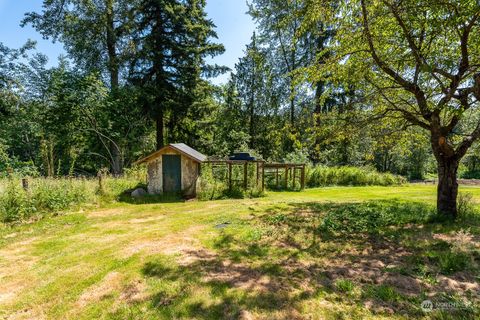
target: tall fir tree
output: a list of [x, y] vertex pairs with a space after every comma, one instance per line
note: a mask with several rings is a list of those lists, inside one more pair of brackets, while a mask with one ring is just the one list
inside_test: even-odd
[[224, 49], [222, 45], [210, 42], [216, 35], [213, 22], [206, 17], [204, 0], [145, 0], [139, 8], [138, 15], [138, 27], [135, 42], [137, 50], [137, 56], [130, 69], [131, 78], [133, 82], [142, 86], [145, 92], [145, 98], [143, 102], [145, 112], [156, 122], [156, 138], [157, 148], [161, 147], [166, 143], [177, 139], [189, 137], [195, 132], [195, 121], [200, 121], [205, 115], [205, 100], [208, 96], [209, 84], [205, 79], [226, 70], [225, 68], [207, 63], [205, 59], [223, 53]]

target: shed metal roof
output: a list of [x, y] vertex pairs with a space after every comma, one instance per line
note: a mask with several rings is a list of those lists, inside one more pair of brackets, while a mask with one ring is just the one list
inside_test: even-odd
[[198, 161], [198, 162], [202, 162], [206, 160], [208, 156], [206, 156], [194, 149], [187, 145], [183, 143], [177, 143], [173, 144], [170, 144], [170, 146], [177, 150], [194, 159]]
[[194, 149], [187, 145], [183, 143], [173, 143], [175, 144], [170, 144], [160, 149], [146, 157], [135, 162], [135, 164], [139, 164], [143, 163], [148, 162], [156, 158], [163, 153], [164, 149], [171, 148], [188, 157], [200, 163], [206, 160], [207, 160], [207, 156], [206, 156]]

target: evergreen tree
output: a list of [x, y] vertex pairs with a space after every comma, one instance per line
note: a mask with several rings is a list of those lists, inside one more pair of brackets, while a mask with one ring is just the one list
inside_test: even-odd
[[[139, 8], [138, 14], [138, 27], [135, 42], [137, 50], [137, 56], [131, 67], [130, 72], [132, 81], [144, 88], [145, 98], [143, 102], [144, 109], [156, 122], [156, 136], [157, 148], [162, 147], [165, 143], [189, 136], [195, 132], [196, 125], [193, 121], [201, 121], [208, 109], [205, 102], [211, 88], [204, 79], [225, 70], [221, 67], [208, 65], [205, 58], [221, 54], [224, 50], [222, 45], [210, 42], [210, 39], [215, 38], [214, 24], [206, 18], [205, 0], [190, 0], [186, 1], [170, 0], [145, 0]], [[167, 127], [169, 134], [164, 134]]]

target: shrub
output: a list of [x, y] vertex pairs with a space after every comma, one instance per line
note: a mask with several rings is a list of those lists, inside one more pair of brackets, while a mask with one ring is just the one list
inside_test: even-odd
[[480, 170], [475, 170], [473, 171], [464, 171], [459, 172], [459, 178], [466, 179], [480, 179]]
[[197, 182], [197, 198], [201, 200], [208, 200], [232, 198], [238, 199], [248, 197], [253, 198], [265, 196], [259, 185], [257, 185], [256, 176], [256, 164], [249, 164], [248, 167], [247, 183], [248, 187], [244, 191], [243, 180], [243, 167], [237, 166], [232, 166], [232, 184], [231, 189], [228, 183], [228, 171], [226, 166], [222, 166], [202, 165], [201, 175]]
[[94, 203], [96, 200], [94, 189], [92, 186], [94, 181], [90, 181], [75, 179], [34, 179], [31, 185], [31, 193], [30, 198], [35, 207], [38, 212], [59, 212], [75, 206], [87, 203]]
[[100, 195], [97, 191], [98, 187], [98, 179], [49, 178], [40, 178], [30, 179], [29, 191], [25, 191], [21, 185], [21, 181], [17, 176], [12, 178], [0, 180], [0, 222], [8, 223], [12, 223], [24, 221], [34, 218], [38, 219], [45, 215], [63, 212], [89, 204], [97, 204], [101, 202], [108, 202], [117, 200], [124, 191], [139, 185], [137, 180], [126, 178], [115, 178], [107, 177], [104, 179], [105, 189], [105, 193]]
[[474, 237], [470, 232], [469, 230], [465, 230], [461, 229], [453, 233], [453, 236], [451, 242], [452, 250], [453, 252], [464, 253], [469, 253], [475, 249], [475, 244]]
[[202, 167], [202, 171], [200, 176], [197, 182], [197, 195], [198, 199], [203, 200], [210, 200], [217, 199], [221, 198], [224, 191], [228, 189], [225, 182], [221, 181], [213, 176], [213, 171], [208, 168]]
[[475, 203], [474, 203], [472, 194], [468, 193], [459, 193], [457, 201], [457, 210], [458, 218], [461, 220], [469, 220], [474, 219], [478, 212]]
[[0, 218], [2, 222], [8, 223], [22, 220], [26, 217], [36, 212], [35, 208], [31, 206], [31, 202], [26, 193], [22, 188], [16, 179], [10, 179], [5, 183], [3, 185], [3, 191], [0, 195]]
[[[103, 194], [99, 194], [100, 201], [106, 202], [117, 201], [120, 197], [125, 191], [129, 191], [134, 189], [140, 186], [145, 188], [144, 182], [145, 178], [139, 181], [137, 178], [141, 178], [139, 177], [126, 175], [125, 177], [115, 178], [107, 175], [104, 179], [104, 190]], [[98, 183], [96, 179], [94, 181], [95, 186], [95, 190], [98, 190]]]
[[387, 186], [390, 185], [398, 185], [406, 182], [406, 178], [389, 173], [380, 173], [375, 170], [370, 168], [344, 167], [336, 167], [316, 166], [314, 167], [308, 167], [306, 171], [306, 185], [309, 187], [318, 187], [336, 185], [356, 186], [375, 185]]

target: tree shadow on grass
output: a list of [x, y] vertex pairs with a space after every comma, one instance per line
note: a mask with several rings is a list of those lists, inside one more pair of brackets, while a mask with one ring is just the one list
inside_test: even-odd
[[125, 191], [119, 195], [118, 200], [120, 202], [131, 204], [140, 205], [146, 204], [167, 203], [172, 203], [185, 202], [186, 200], [181, 193], [166, 193], [159, 195], [155, 195], [147, 194], [143, 196], [139, 197], [132, 197], [131, 194], [135, 189], [140, 188], [144, 188], [144, 185], [140, 185], [135, 188], [131, 189]]
[[[142, 272], [147, 278], [159, 280], [164, 288], [176, 287], [173, 293], [169, 289], [159, 290], [150, 300], [151, 306], [164, 316], [168, 315], [179, 318], [216, 319], [236, 319], [256, 310], [261, 313], [271, 314], [280, 313], [281, 318], [288, 319], [299, 318], [300, 302], [319, 294], [320, 288], [316, 291], [312, 290], [307, 291], [297, 290], [287, 274], [272, 272], [272, 266], [266, 267], [265, 264], [249, 265], [232, 262], [217, 255], [200, 250], [185, 252], [189, 259], [189, 263], [173, 266], [168, 261], [158, 260], [145, 264]], [[201, 297], [197, 296], [200, 292]]]
[[[430, 223], [434, 208], [421, 203], [391, 200], [363, 203], [324, 204], [314, 203], [293, 203], [286, 207], [274, 207], [250, 220], [245, 228], [261, 235], [252, 239], [231, 227], [220, 230], [212, 246], [213, 250], [196, 250], [184, 251], [180, 257], [160, 257], [145, 264], [142, 273], [154, 283], [155, 293], [149, 299], [150, 308], [165, 318], [230, 319], [254, 317], [258, 315], [269, 318], [292, 319], [316, 315], [322, 311], [332, 318], [349, 318], [376, 315], [402, 314], [410, 318], [420, 318], [424, 316], [419, 304], [426, 298], [443, 302], [468, 297], [471, 302], [478, 302], [478, 295], [462, 289], [462, 285], [475, 285], [475, 278], [460, 281], [459, 278], [443, 276], [446, 280], [429, 282], [428, 274], [422, 273], [426, 267], [435, 278], [439, 271], [435, 264], [421, 258], [425, 250], [447, 250], [446, 246], [437, 244], [431, 236], [433, 230], [442, 231], [442, 225]], [[445, 311], [435, 311], [430, 315], [446, 318], [474, 319], [478, 314], [478, 308], [465, 308]], [[316, 310], [316, 302], [323, 310]]]

